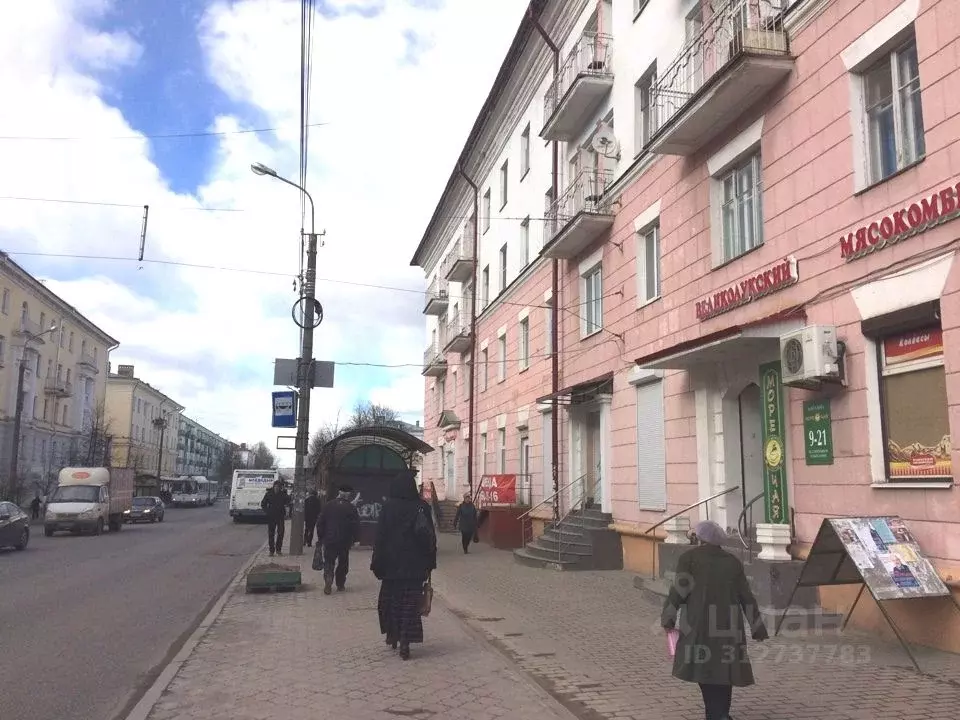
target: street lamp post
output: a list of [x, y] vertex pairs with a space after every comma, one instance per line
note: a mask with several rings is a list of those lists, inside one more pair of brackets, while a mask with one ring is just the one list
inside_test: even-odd
[[290, 552], [294, 555], [301, 555], [303, 551], [304, 523], [304, 505], [306, 481], [306, 461], [309, 444], [309, 425], [311, 392], [313, 384], [313, 340], [316, 270], [316, 260], [318, 243], [315, 228], [315, 209], [313, 199], [305, 188], [281, 176], [274, 170], [259, 163], [253, 163], [250, 169], [257, 175], [272, 177], [299, 190], [309, 201], [311, 213], [311, 224], [308, 238], [306, 275], [300, 294], [304, 301], [303, 308], [301, 351], [298, 361], [298, 377], [299, 403], [297, 424], [295, 468], [293, 495], [293, 512], [291, 522]]
[[163, 454], [164, 436], [167, 425], [167, 420], [162, 414], [162, 402], [160, 408], [161, 415], [155, 418], [152, 422], [155, 428], [159, 429], [160, 433], [158, 453], [157, 474], [157, 484], [158, 493], [161, 489], [162, 456]]
[[[50, 328], [34, 336], [25, 336], [24, 346], [18, 366], [16, 398], [13, 434], [13, 445], [11, 455], [8, 492], [12, 493], [15, 487], [18, 473], [20, 440], [24, 399], [24, 389], [26, 352], [32, 340], [39, 340], [44, 336], [57, 330], [56, 324], [52, 324]], [[39, 375], [35, 381], [39, 382]]]

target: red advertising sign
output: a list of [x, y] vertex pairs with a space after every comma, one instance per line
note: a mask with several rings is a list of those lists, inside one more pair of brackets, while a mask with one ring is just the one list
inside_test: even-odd
[[944, 188], [921, 200], [862, 226], [840, 238], [839, 242], [842, 259], [849, 261], [855, 259], [921, 232], [937, 224], [956, 218], [960, 209], [960, 184]]
[[921, 359], [937, 356], [943, 354], [943, 346], [942, 329], [938, 327], [932, 327], [886, 338], [884, 342], [884, 355], [885, 363], [888, 367]]
[[516, 474], [498, 474], [496, 475], [482, 475], [478, 501], [479, 506], [494, 505], [515, 505], [517, 501]]
[[789, 257], [769, 268], [763, 270], [729, 287], [716, 292], [713, 296], [696, 302], [696, 315], [699, 320], [703, 321], [732, 310], [764, 296], [783, 289], [797, 282], [798, 278], [796, 259]]

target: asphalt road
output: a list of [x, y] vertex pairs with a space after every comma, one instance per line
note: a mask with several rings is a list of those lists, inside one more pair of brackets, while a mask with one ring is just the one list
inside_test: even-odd
[[132, 701], [136, 699], [149, 685], [247, 559], [267, 539], [264, 525], [232, 523], [223, 500], [212, 507], [197, 509], [167, 509], [164, 523], [125, 525], [120, 533], [78, 537], [65, 534], [44, 538], [41, 526], [33, 526], [30, 544], [24, 552], [0, 550], [0, 717], [12, 720], [112, 720]]

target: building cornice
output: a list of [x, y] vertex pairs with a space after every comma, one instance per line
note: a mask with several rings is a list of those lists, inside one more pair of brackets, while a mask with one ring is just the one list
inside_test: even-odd
[[107, 378], [107, 386], [125, 384], [132, 384], [134, 392], [141, 387], [161, 400], [161, 403], [168, 403], [174, 406], [176, 414], [182, 412], [185, 408], [162, 392], [148, 383], [137, 378], [132, 378], [111, 373]]

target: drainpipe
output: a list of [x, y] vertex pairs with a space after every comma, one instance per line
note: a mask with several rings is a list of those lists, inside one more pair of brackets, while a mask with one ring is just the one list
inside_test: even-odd
[[474, 460], [475, 392], [475, 380], [477, 333], [477, 275], [479, 235], [479, 186], [467, 174], [460, 163], [457, 168], [458, 172], [473, 191], [473, 203], [474, 207], [473, 218], [474, 222], [472, 243], [473, 251], [473, 269], [471, 287], [471, 306], [470, 329], [471, 333], [468, 390], [468, 433], [467, 479], [469, 491], [472, 497], [474, 488], [473, 473]]
[[[559, 427], [557, 395], [559, 391], [559, 350], [560, 346], [559, 325], [559, 260], [553, 257], [552, 262], [551, 332], [553, 337], [551, 383], [551, 455], [552, 477], [554, 497], [553, 502], [553, 515], [555, 523], [560, 521], [560, 510], [559, 447], [558, 443]], [[555, 83], [560, 75], [560, 49], [543, 27], [538, 16], [534, 14], [532, 7], [528, 7], [528, 16], [545, 43], [553, 54], [553, 75]], [[559, 142], [555, 140], [552, 144], [552, 197], [554, 204], [559, 200]]]

